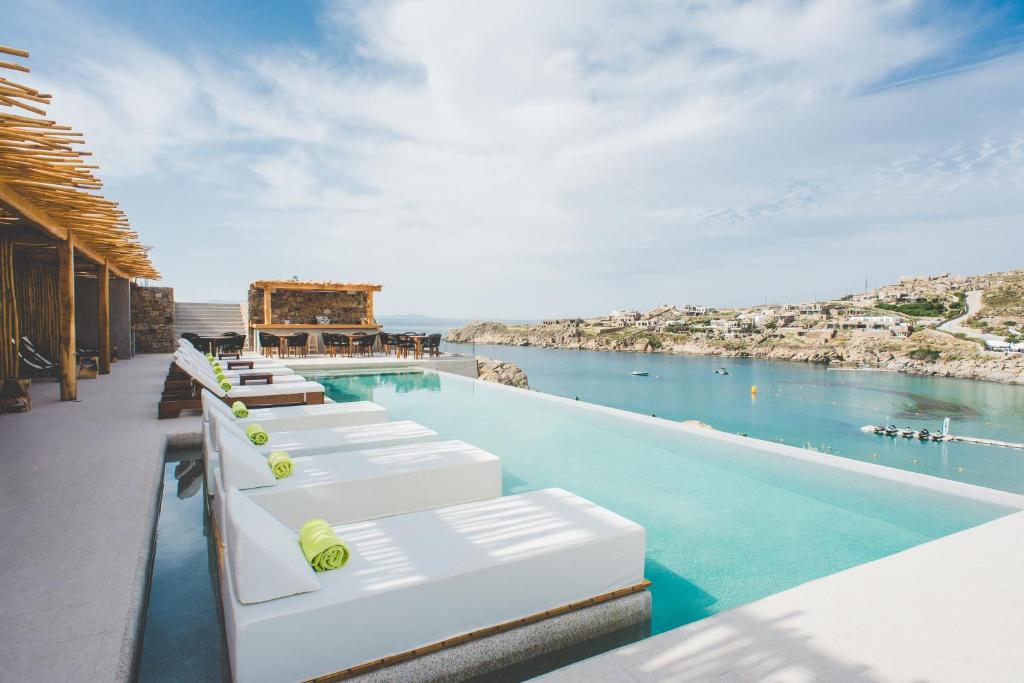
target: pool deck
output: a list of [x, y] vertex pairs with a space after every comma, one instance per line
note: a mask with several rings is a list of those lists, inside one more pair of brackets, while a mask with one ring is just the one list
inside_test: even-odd
[[823, 578], [567, 667], [537, 679], [549, 683], [576, 681], [715, 681], [719, 683], [829, 681], [858, 682], [905, 681], [953, 682], [982, 681], [989, 683], [1020, 681], [1024, 670], [1024, 648], [1019, 644], [1024, 625], [1024, 513], [1019, 513]]
[[157, 404], [171, 355], [143, 355], [113, 364], [111, 375], [80, 381], [78, 402], [59, 402], [57, 383], [50, 379], [32, 382], [33, 409], [29, 413], [0, 415], [1, 472], [0, 483], [0, 644], [0, 681], [130, 681], [145, 614], [145, 600], [162, 475], [164, 443], [168, 435], [199, 432], [199, 417], [157, 421]]

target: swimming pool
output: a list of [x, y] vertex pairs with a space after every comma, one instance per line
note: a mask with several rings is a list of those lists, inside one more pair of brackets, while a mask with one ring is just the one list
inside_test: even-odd
[[371, 400], [390, 409], [390, 419], [413, 419], [439, 432], [443, 438], [461, 438], [502, 457], [505, 495], [553, 486], [567, 488], [647, 527], [647, 578], [651, 580], [654, 603], [653, 633], [661, 632], [818, 578], [1008, 514], [1012, 508], [930, 490], [819, 463], [772, 453], [756, 446], [764, 442], [732, 443], [707, 434], [678, 430], [661, 421], [632, 418], [619, 412], [433, 372], [388, 372], [317, 377], [335, 401]]

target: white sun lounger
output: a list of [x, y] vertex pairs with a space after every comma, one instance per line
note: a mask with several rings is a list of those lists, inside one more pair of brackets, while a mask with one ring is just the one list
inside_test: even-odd
[[[307, 455], [343, 453], [354, 450], [439, 441], [438, 433], [412, 421], [396, 421], [351, 426], [277, 432], [268, 430], [270, 438], [267, 444], [256, 447], [265, 458], [274, 450], [286, 450], [292, 458]], [[241, 438], [247, 438], [244, 428], [228, 420], [219, 419], [217, 414], [211, 413], [209, 422], [203, 426], [208, 442], [203, 449], [208, 481], [212, 480], [213, 468], [217, 465], [220, 449], [218, 427], [229, 430]]]
[[224, 504], [227, 488], [238, 488], [287, 527], [297, 532], [310, 518], [322, 518], [335, 525], [497, 497], [501, 495], [501, 461], [497, 456], [461, 441], [444, 441], [347, 452], [343, 458], [333, 454], [293, 457], [294, 473], [281, 481], [273, 476], [266, 458], [248, 442], [230, 433], [222, 433], [220, 465], [213, 474], [214, 507], [218, 521], [224, 519]]
[[249, 411], [249, 416], [245, 418], [235, 418], [230, 407], [203, 389], [202, 396], [204, 420], [209, 420], [208, 413], [213, 409], [243, 428], [256, 422], [271, 432], [321, 428], [352, 426], [387, 422], [388, 412], [383, 406], [367, 401], [359, 401], [313, 405], [287, 406], [253, 409]]
[[230, 402], [237, 400], [256, 406], [290, 403], [301, 404], [319, 404], [324, 402], [324, 386], [316, 382], [306, 381], [290, 382], [279, 384], [257, 384], [232, 387], [230, 391], [225, 392], [208, 373], [196, 368], [194, 363], [186, 362], [182, 369], [197, 382], [217, 397]]
[[[293, 369], [282, 366], [271, 366], [255, 367], [251, 369], [229, 369], [222, 364], [222, 373], [229, 378], [245, 374], [259, 373], [272, 375], [275, 382], [285, 377], [296, 377], [300, 379], [305, 379], [301, 376], [296, 374]], [[175, 362], [181, 367], [186, 365], [191, 375], [193, 370], [202, 372], [213, 378], [217, 377], [209, 363], [204, 359], [198, 360], [179, 350], [174, 353]]]
[[341, 671], [493, 627], [503, 626], [559, 608], [644, 587], [644, 531], [641, 526], [559, 488], [333, 527], [352, 551], [348, 564], [341, 569], [315, 574], [304, 559], [295, 534], [236, 488], [227, 493], [221, 597], [231, 666], [236, 680], [249, 682], [305, 680]]

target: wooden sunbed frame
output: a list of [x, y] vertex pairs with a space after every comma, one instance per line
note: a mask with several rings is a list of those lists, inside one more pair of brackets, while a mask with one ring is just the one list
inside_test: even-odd
[[[169, 369], [161, 399], [158, 405], [158, 419], [178, 418], [183, 410], [202, 410], [201, 395], [202, 385], [198, 382], [184, 369], [172, 362]], [[315, 405], [324, 403], [324, 392], [299, 392], [292, 394], [281, 394], [250, 397], [245, 403], [252, 408], [289, 405]], [[229, 406], [233, 400], [226, 397], [219, 397]]]
[[[646, 590], [652, 583], [645, 579], [638, 584], [518, 619], [467, 633], [405, 652], [369, 662], [312, 679], [307, 679], [306, 683], [331, 683], [393, 665], [447, 648], [514, 629], [526, 625]], [[212, 505], [209, 509], [216, 551], [218, 579], [223, 587], [225, 547]]]

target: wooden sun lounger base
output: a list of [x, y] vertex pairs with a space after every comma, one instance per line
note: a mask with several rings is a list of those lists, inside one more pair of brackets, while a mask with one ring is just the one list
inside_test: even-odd
[[[203, 410], [200, 395], [201, 389], [187, 372], [172, 362], [165, 380], [164, 389], [158, 407], [158, 419], [178, 418], [183, 410]], [[283, 394], [252, 397], [246, 401], [248, 406], [255, 408], [275, 406], [324, 404], [324, 392], [301, 393]], [[234, 401], [222, 396], [224, 402], [229, 405]]]
[[[246, 404], [252, 408], [259, 408], [275, 406], [310, 405], [324, 404], [324, 394], [321, 392], [309, 393], [283, 394], [253, 397], [246, 400]], [[164, 398], [159, 402], [158, 419], [178, 418], [183, 410], [202, 410], [201, 399], [190, 397], [184, 398]], [[223, 396], [222, 399], [228, 406], [234, 401]]]
[[[331, 683], [393, 665], [447, 648], [452, 647], [534, 623], [646, 590], [652, 584], [648, 579], [638, 584], [508, 622], [474, 631], [425, 646], [312, 679], [308, 679], [307, 683]], [[214, 516], [214, 509], [210, 506], [211, 525], [216, 551], [218, 578], [222, 585], [223, 580], [225, 548], [218, 523]]]

